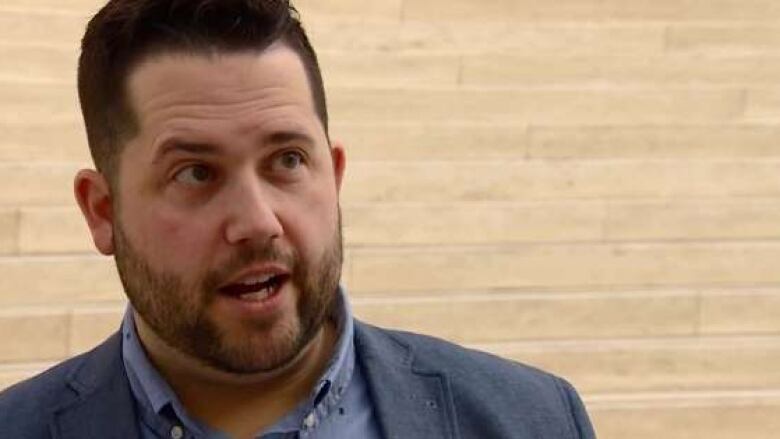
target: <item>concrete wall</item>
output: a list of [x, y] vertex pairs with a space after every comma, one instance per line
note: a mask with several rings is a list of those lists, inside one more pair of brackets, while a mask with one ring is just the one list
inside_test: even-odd
[[[379, 324], [426, 332], [546, 368], [566, 376], [582, 391], [602, 439], [771, 438], [780, 430], [780, 181], [780, 4], [771, 0], [327, 0], [298, 2], [315, 45], [320, 50], [329, 90], [334, 137], [347, 141], [349, 164], [343, 196], [347, 248], [345, 278], [358, 316]], [[99, 0], [5, 0], [0, 7], [0, 218], [0, 386], [6, 386], [68, 356], [86, 350], [116, 328], [125, 302], [111, 260], [96, 255], [70, 193], [73, 171], [89, 163], [74, 87], [78, 38]]]

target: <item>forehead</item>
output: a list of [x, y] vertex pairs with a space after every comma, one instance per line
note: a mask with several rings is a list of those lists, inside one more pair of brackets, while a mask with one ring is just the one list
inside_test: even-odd
[[192, 53], [188, 52], [165, 52], [153, 55], [142, 61], [130, 71], [126, 85], [130, 105], [142, 127], [151, 123], [176, 117], [177, 113], [195, 115], [199, 111], [224, 112], [224, 116], [231, 118], [247, 111], [257, 111], [257, 106], [269, 108], [284, 106], [293, 107], [314, 114], [315, 110], [310, 86], [305, 69], [299, 55], [282, 43], [276, 43], [261, 51]]

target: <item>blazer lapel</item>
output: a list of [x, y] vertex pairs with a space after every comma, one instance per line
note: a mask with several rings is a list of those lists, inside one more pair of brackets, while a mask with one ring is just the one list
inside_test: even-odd
[[52, 428], [53, 436], [60, 439], [107, 438], [119, 438], [139, 437], [134, 402], [124, 371], [124, 366], [121, 359], [121, 337], [116, 334], [86, 356], [84, 364], [69, 376], [68, 384], [74, 395], [71, 399], [63, 403], [55, 412]]
[[377, 420], [386, 439], [454, 439], [458, 437], [455, 421], [455, 414], [448, 380], [445, 375], [434, 370], [427, 370], [415, 364], [413, 353], [409, 347], [378, 329], [356, 321], [356, 335], [355, 342], [358, 362], [362, 366], [372, 398]]

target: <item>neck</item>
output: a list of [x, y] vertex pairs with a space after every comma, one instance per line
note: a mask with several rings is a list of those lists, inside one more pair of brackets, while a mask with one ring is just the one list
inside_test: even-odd
[[171, 347], [156, 335], [136, 312], [135, 317], [139, 337], [151, 361], [172, 388], [189, 414], [213, 428], [225, 432], [236, 438], [251, 437], [272, 425], [309, 396], [333, 354], [337, 338], [335, 325], [328, 320], [312, 340], [293, 361], [275, 371], [243, 375], [229, 373], [217, 370]]

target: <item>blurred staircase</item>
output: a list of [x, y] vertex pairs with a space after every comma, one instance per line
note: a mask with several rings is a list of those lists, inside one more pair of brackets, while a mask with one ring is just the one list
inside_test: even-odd
[[[629, 0], [300, 0], [304, 22], [320, 55], [329, 92], [333, 137], [346, 142], [348, 165], [342, 196], [347, 248], [344, 276], [357, 314], [370, 322], [432, 334], [560, 373], [581, 390], [601, 439], [777, 438], [780, 430], [780, 77], [780, 3], [760, 0]], [[64, 358], [89, 348], [117, 328], [125, 302], [111, 260], [96, 255], [70, 192], [74, 171], [90, 164], [75, 91], [76, 57], [84, 23], [100, 2], [96, 0], [4, 0], [0, 10], [0, 172], [6, 179], [0, 192], [0, 387], [9, 385]]]

